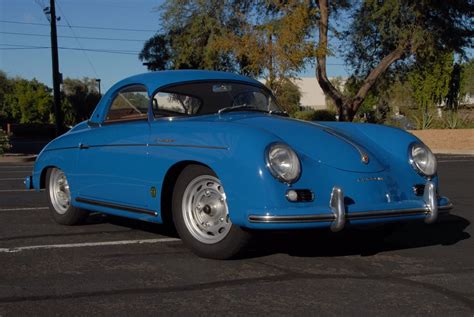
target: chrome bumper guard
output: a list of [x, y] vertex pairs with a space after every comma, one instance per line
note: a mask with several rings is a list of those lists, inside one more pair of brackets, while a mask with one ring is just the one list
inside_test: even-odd
[[32, 176], [27, 176], [23, 182], [24, 183], [27, 190], [29, 190], [33, 189]]
[[446, 212], [453, 207], [451, 203], [445, 206], [438, 207], [436, 187], [431, 181], [427, 181], [425, 188], [424, 199], [425, 203], [425, 207], [421, 208], [390, 210], [371, 211], [346, 213], [346, 207], [344, 203], [344, 197], [343, 190], [338, 187], [334, 187], [331, 193], [329, 205], [332, 212], [331, 214], [302, 215], [288, 216], [275, 216], [267, 215], [263, 216], [249, 215], [249, 221], [255, 223], [297, 223], [320, 222], [331, 222], [330, 228], [334, 233], [343, 229], [347, 220], [365, 220], [397, 217], [417, 215], [425, 215], [425, 223], [432, 223], [436, 221], [440, 212]]

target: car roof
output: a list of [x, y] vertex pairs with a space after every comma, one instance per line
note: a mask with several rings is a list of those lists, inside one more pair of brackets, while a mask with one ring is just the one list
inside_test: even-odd
[[228, 72], [199, 70], [170, 70], [166, 71], [158, 71], [139, 74], [124, 79], [115, 84], [110, 90], [114, 91], [118, 88], [134, 84], [141, 84], [147, 87], [147, 90], [151, 93], [160, 87], [174, 84], [182, 82], [209, 80], [230, 80], [241, 81], [254, 84], [263, 85], [259, 82], [246, 76], [243, 76]]
[[100, 122], [103, 116], [109, 101], [115, 93], [117, 91], [124, 87], [132, 85], [142, 85], [146, 87], [149, 94], [151, 94], [161, 87], [180, 83], [197, 81], [212, 80], [223, 80], [244, 82], [255, 85], [262, 86], [264, 85], [260, 82], [248, 77], [228, 72], [199, 70], [169, 70], [165, 71], [157, 71], [139, 74], [123, 79], [112, 86], [101, 99], [99, 103], [91, 116], [90, 121], [95, 122]]

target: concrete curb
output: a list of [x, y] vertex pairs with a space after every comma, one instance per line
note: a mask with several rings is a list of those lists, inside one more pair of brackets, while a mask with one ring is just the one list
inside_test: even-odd
[[436, 149], [432, 149], [432, 152], [435, 154], [455, 155], [473, 155], [474, 157], [474, 150], [450, 150]]
[[4, 155], [0, 155], [0, 163], [15, 163], [34, 162], [36, 159], [37, 155], [17, 155], [8, 154]]

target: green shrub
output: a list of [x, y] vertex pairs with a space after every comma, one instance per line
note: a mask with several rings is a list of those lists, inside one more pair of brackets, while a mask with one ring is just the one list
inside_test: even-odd
[[469, 126], [469, 122], [468, 117], [467, 115], [463, 117], [457, 111], [453, 111], [451, 110], [446, 112], [445, 112], [443, 116], [443, 128], [452, 129], [456, 129], [463, 128], [467, 126]]
[[0, 154], [2, 154], [9, 149], [10, 149], [11, 146], [10, 145], [8, 136], [1, 128], [0, 131]]
[[431, 111], [426, 111], [420, 110], [412, 116], [412, 118], [416, 124], [416, 128], [417, 130], [421, 130], [433, 128], [433, 125], [435, 120], [435, 116], [433, 112]]
[[294, 113], [294, 118], [302, 120], [311, 121], [336, 121], [336, 113], [332, 111], [328, 110], [306, 110], [302, 111], [298, 111]]

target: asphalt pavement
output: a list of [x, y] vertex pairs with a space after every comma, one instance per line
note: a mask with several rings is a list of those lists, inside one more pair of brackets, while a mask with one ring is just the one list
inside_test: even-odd
[[473, 238], [474, 204], [474, 156], [438, 156], [441, 193], [449, 197], [456, 206], [451, 213], [432, 225], [411, 222], [391, 233], [375, 230], [349, 229], [336, 234], [321, 230], [267, 233], [258, 236], [243, 258], [229, 261], [218, 261], [199, 258], [186, 249], [172, 231], [163, 226], [96, 214], [91, 215], [85, 225], [68, 227], [55, 224], [49, 216], [45, 194], [24, 190], [22, 180], [31, 173], [32, 163], [0, 163], [0, 316], [55, 315], [83, 316], [92, 314], [109, 315], [232, 315], [375, 315], [398, 316], [403, 315], [474, 316], [474, 242]]

